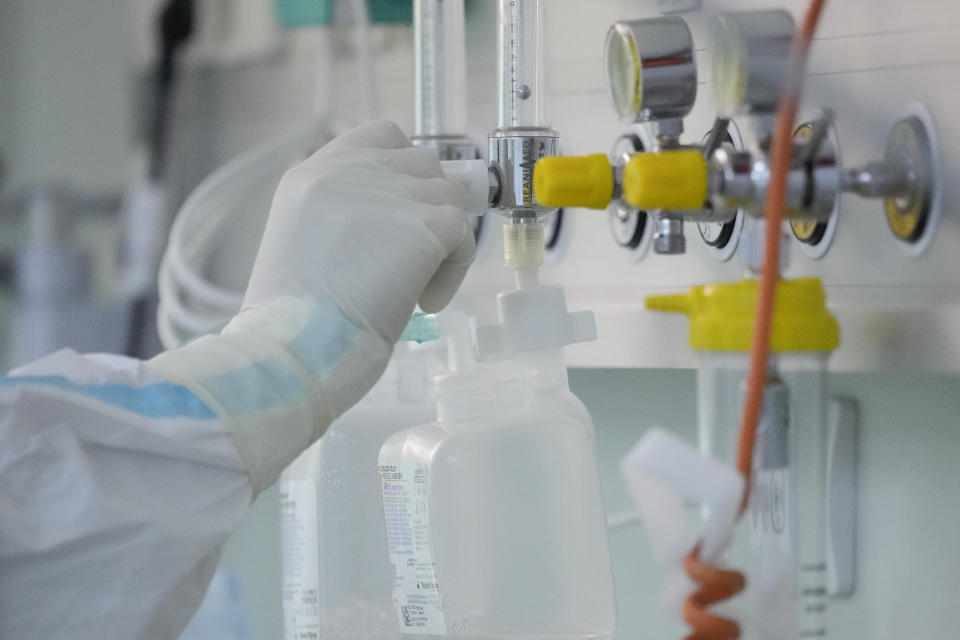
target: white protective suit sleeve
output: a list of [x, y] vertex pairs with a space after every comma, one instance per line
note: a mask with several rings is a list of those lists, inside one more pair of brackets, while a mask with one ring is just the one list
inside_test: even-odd
[[323, 434], [329, 424], [365, 394], [381, 374], [417, 300], [426, 311], [442, 308], [454, 293], [474, 256], [473, 237], [465, 214], [467, 195], [460, 186], [445, 180], [434, 154], [411, 146], [394, 124], [376, 121], [343, 135], [287, 174], [277, 190], [241, 313], [218, 335], [205, 337], [144, 363], [120, 357], [60, 352], [0, 379], [0, 639], [175, 639], [200, 603], [227, 535], [237, 526], [255, 494], [275, 481], [284, 467]]
[[228, 534], [240, 523], [253, 497], [252, 485], [230, 435], [214, 412], [184, 387], [167, 382], [139, 361], [118, 356], [78, 354], [62, 350], [0, 379], [0, 638], [7, 640], [60, 639], [176, 639], [200, 602], [218, 561], [218, 552]]

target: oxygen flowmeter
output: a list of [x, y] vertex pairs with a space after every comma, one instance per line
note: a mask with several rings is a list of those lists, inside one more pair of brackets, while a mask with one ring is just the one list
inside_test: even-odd
[[498, 9], [498, 126], [489, 136], [489, 156], [491, 169], [499, 185], [498, 193], [492, 207], [508, 216], [509, 224], [524, 220], [540, 220], [552, 210], [537, 201], [532, 185], [534, 164], [540, 159], [558, 154], [558, 133], [549, 127], [546, 110], [544, 37], [545, 23], [545, 0], [499, 0]]

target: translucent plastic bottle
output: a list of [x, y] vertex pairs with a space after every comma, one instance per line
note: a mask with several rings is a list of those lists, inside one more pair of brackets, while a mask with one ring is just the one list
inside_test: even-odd
[[[732, 561], [742, 562], [748, 577], [749, 626], [759, 639], [825, 637], [826, 581], [825, 519], [826, 471], [826, 352], [791, 352], [775, 354], [770, 360], [754, 452], [749, 502], [738, 532]], [[744, 398], [748, 365], [746, 354], [701, 351], [698, 378], [698, 428], [702, 450], [722, 460], [735, 460]], [[794, 634], [782, 635], [789, 628], [795, 628]]]
[[390, 552], [394, 568], [394, 600], [405, 637], [449, 636], [487, 638], [609, 638], [615, 632], [616, 616], [602, 499], [595, 460], [593, 431], [564, 408], [529, 402], [529, 395], [502, 394], [498, 388], [505, 378], [498, 365], [474, 364], [462, 331], [459, 363], [435, 381], [438, 414], [437, 421], [400, 432], [387, 440], [380, 452], [380, 470]]
[[[754, 452], [749, 502], [728, 558], [740, 569], [746, 569], [748, 610], [744, 622], [745, 636], [768, 640], [826, 637], [825, 613], [826, 607], [826, 363], [839, 341], [838, 324], [826, 308], [823, 288], [817, 279], [801, 279], [779, 283], [770, 358]], [[700, 361], [697, 378], [699, 440], [703, 452], [732, 464], [736, 456], [745, 392], [758, 282], [747, 281], [693, 288], [687, 294], [649, 298], [648, 308], [687, 313], [691, 317], [690, 341]]]
[[[280, 477], [284, 630], [286, 639], [321, 638], [328, 640], [341, 638], [396, 639], [400, 635], [392, 605], [392, 573], [384, 532], [384, 519], [376, 471], [377, 457], [384, 440], [401, 429], [433, 420], [436, 412], [429, 379], [442, 367], [442, 350], [400, 348], [383, 377], [365, 399], [330, 426], [325, 435], [295, 461]], [[414, 334], [417, 328], [411, 323], [407, 333]]]
[[573, 343], [595, 339], [596, 334], [592, 314], [588, 312], [569, 313], [566, 308], [565, 298], [562, 288], [555, 286], [542, 286], [538, 277], [531, 279], [523, 288], [501, 293], [498, 297], [499, 323], [478, 327], [478, 344], [480, 355], [491, 363], [497, 373], [500, 393], [523, 396], [526, 403], [556, 408], [593, 430], [593, 422], [588, 410], [569, 387], [568, 374], [562, 347]]
[[517, 358], [524, 371], [525, 380], [531, 403], [557, 409], [586, 426], [593, 434], [594, 423], [585, 405], [570, 389], [567, 369], [562, 349], [556, 348], [522, 353]]
[[504, 224], [504, 250], [505, 264], [513, 269], [516, 288], [497, 294], [497, 323], [477, 327], [477, 348], [480, 358], [487, 361], [498, 361], [502, 385], [520, 387], [528, 396], [528, 402], [560, 408], [593, 430], [593, 423], [586, 406], [570, 391], [563, 347], [596, 339], [595, 319], [591, 311], [568, 312], [564, 289], [556, 285], [544, 285], [541, 280], [541, 269], [544, 259], [544, 223], [527, 220], [511, 220]]

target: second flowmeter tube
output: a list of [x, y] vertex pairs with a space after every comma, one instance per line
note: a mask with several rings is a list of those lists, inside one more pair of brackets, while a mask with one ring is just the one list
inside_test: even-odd
[[415, 0], [415, 89], [416, 93], [415, 138], [435, 138], [466, 137], [465, 57], [464, 30], [464, 0]]

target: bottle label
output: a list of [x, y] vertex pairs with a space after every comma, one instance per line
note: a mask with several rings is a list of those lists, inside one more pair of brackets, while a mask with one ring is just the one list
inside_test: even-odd
[[319, 603], [319, 579], [317, 485], [314, 480], [283, 481], [280, 488], [281, 524], [282, 600], [284, 620], [284, 640], [318, 640], [320, 636]]
[[393, 599], [401, 628], [404, 633], [446, 635], [447, 631], [440, 592], [430, 548], [430, 527], [428, 509], [428, 469], [426, 464], [399, 463], [379, 466], [379, 471], [389, 553], [393, 572]]

